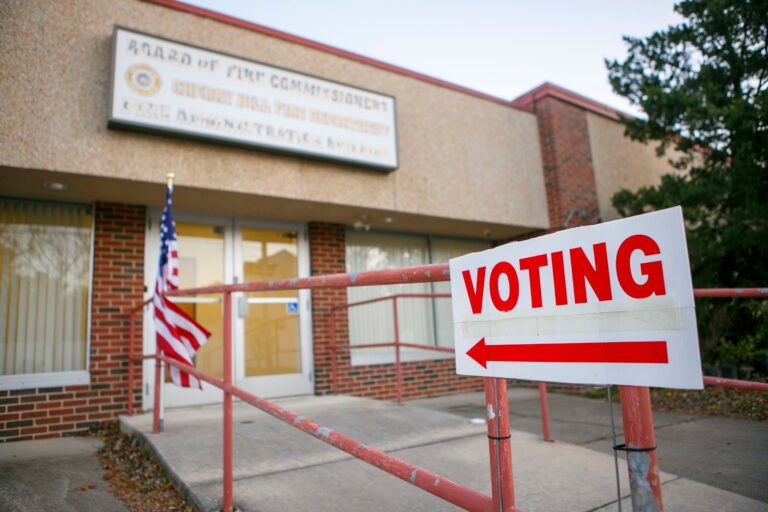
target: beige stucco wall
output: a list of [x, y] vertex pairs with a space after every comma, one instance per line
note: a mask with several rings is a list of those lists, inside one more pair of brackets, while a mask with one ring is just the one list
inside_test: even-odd
[[591, 151], [596, 182], [600, 216], [603, 221], [610, 221], [620, 217], [611, 204], [611, 197], [622, 188], [634, 191], [641, 187], [659, 184], [662, 175], [677, 172], [668, 162], [668, 157], [657, 157], [655, 150], [656, 144], [646, 144], [635, 142], [624, 136], [624, 127], [620, 122], [588, 112], [587, 118]]
[[[10, 172], [31, 169], [99, 178], [102, 189], [108, 191], [110, 180], [119, 178], [125, 199], [135, 199], [130, 191], [165, 182], [166, 173], [175, 172], [177, 188], [196, 190], [212, 204], [228, 202], [234, 193], [246, 205], [248, 196], [283, 201], [297, 207], [306, 206], [306, 216], [321, 217], [335, 205], [379, 212], [396, 212], [417, 217], [533, 229], [548, 227], [548, 220], [536, 121], [534, 115], [500, 104], [324, 52], [195, 15], [137, 0], [84, 1], [6, 0], [0, 3], [0, 84], [3, 94], [0, 122], [0, 168]], [[227, 147], [107, 129], [111, 39], [114, 24], [395, 96], [396, 102], [400, 169], [389, 173]], [[188, 202], [188, 206], [204, 210], [207, 205]], [[330, 217], [303, 220], [338, 220]]]

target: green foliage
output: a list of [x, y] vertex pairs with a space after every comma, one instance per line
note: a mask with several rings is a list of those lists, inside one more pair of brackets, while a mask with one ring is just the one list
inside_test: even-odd
[[[694, 287], [768, 287], [768, 94], [768, 0], [686, 0], [674, 7], [685, 21], [644, 38], [624, 37], [629, 49], [626, 61], [606, 61], [613, 90], [644, 110], [647, 119], [624, 119], [627, 136], [637, 141], [658, 143], [657, 154], [667, 157], [678, 171], [663, 177], [660, 184], [635, 191], [621, 190], [613, 198], [613, 205], [624, 217], [676, 205], [683, 206]], [[697, 303], [703, 362], [756, 365], [764, 374], [768, 347], [765, 301], [708, 299]]]
[[[711, 358], [723, 365], [729, 365], [735, 369], [733, 377], [742, 378], [750, 377], [752, 372], [767, 375], [768, 355], [768, 301], [762, 300], [756, 300], [732, 299], [728, 305], [728, 323], [725, 331], [716, 342]], [[741, 327], [745, 325], [751, 326], [751, 332], [747, 332]], [[741, 376], [740, 371], [748, 372]]]

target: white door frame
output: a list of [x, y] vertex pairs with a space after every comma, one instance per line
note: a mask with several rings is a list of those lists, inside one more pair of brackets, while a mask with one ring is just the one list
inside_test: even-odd
[[[311, 300], [310, 290], [298, 290], [299, 330], [301, 361], [301, 372], [297, 374], [276, 375], [245, 378], [245, 368], [243, 364], [235, 364], [233, 378], [238, 386], [258, 396], [269, 397], [291, 396], [311, 393], [313, 389], [313, 371]], [[236, 242], [242, 240], [242, 227], [249, 227], [268, 230], [278, 230], [295, 231], [297, 235], [297, 255], [298, 277], [308, 277], [310, 273], [308, 238], [306, 225], [281, 223], [237, 218], [234, 223], [234, 238]], [[238, 302], [244, 294], [233, 294], [233, 307], [235, 320], [233, 332], [236, 340], [243, 340], [245, 335], [245, 321], [237, 314]], [[234, 278], [238, 283], [243, 281], [242, 272], [243, 268], [242, 251], [235, 250], [234, 268], [236, 269]], [[234, 348], [236, 361], [244, 361], [244, 343], [238, 342]]]
[[[314, 387], [311, 295], [309, 290], [299, 290], [299, 325], [302, 373], [295, 374], [293, 379], [287, 379], [283, 376], [254, 377], [244, 380], [244, 368], [242, 363], [244, 351], [242, 342], [244, 323], [237, 313], [237, 299], [239, 294], [233, 294], [233, 314], [231, 319], [233, 338], [233, 378], [236, 384], [241, 380], [248, 391], [264, 398], [313, 393]], [[266, 229], [287, 229], [298, 232], [297, 244], [299, 277], [308, 277], [310, 273], [308, 236], [306, 225], [281, 223], [256, 219], [245, 219], [223, 216], [183, 213], [173, 212], [176, 221], [224, 226], [224, 283], [242, 282], [242, 254], [237, 244], [241, 239], [242, 226]], [[159, 209], [148, 209], [145, 242], [145, 258], [144, 265], [145, 299], [153, 295], [158, 269], [160, 244], [159, 223], [163, 212]], [[202, 390], [181, 388], [167, 383], [163, 392], [163, 400], [166, 407], [173, 407], [220, 403], [223, 399], [223, 392], [217, 388], [204, 382]], [[142, 389], [144, 410], [151, 410], [154, 406], [154, 379], [155, 363], [152, 358], [143, 362], [143, 384]], [[143, 327], [143, 354], [154, 354], [156, 344], [153, 307], [145, 308]]]

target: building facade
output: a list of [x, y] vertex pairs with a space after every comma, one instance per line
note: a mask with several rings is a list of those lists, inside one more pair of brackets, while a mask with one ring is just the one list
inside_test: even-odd
[[[291, 35], [168, 0], [90, 0], [82, 2], [11, 1], [0, 4], [0, 80], [4, 93], [0, 123], [0, 324], [0, 441], [34, 439], [79, 433], [125, 412], [127, 406], [129, 314], [138, 307], [140, 344], [146, 354], [155, 351], [152, 310], [140, 307], [153, 290], [159, 251], [159, 224], [167, 173], [175, 174], [174, 205], [178, 232], [182, 288], [437, 263], [509, 240], [617, 218], [609, 200], [616, 190], [655, 183], [671, 168], [647, 146], [625, 139], [617, 111], [548, 83], [510, 102]], [[197, 356], [196, 367], [220, 376], [223, 322], [231, 322], [235, 338], [234, 363], [237, 384], [265, 397], [331, 392], [332, 340], [343, 346], [394, 341], [392, 301], [343, 308], [338, 306], [404, 293], [432, 294], [448, 292], [447, 283], [241, 295], [231, 319], [222, 319], [220, 298], [200, 295], [178, 303], [213, 333]], [[341, 350], [337, 355], [339, 392], [386, 399], [395, 397], [392, 349]], [[482, 388], [480, 379], [455, 375], [452, 355], [406, 350], [403, 355], [406, 398], [424, 397]], [[442, 297], [399, 299], [398, 334], [403, 342], [452, 347], [450, 302]], [[218, 389], [189, 390], [164, 385], [167, 406], [213, 403], [222, 398]], [[151, 408], [154, 383], [151, 362], [135, 368], [135, 408]]]

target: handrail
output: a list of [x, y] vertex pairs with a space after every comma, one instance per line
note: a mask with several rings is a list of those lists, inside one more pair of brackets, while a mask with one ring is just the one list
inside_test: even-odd
[[[152, 296], [149, 299], [145, 300], [142, 304], [131, 309], [129, 313], [129, 340], [128, 363], [128, 381], [127, 398], [128, 402], [127, 407], [127, 415], [132, 416], [134, 412], [133, 407], [134, 395], [134, 361], [136, 360], [135, 349], [135, 334], [136, 314], [144, 309], [148, 304], [152, 302]], [[142, 356], [140, 360], [146, 358]]]
[[348, 309], [346, 308], [381, 302], [394, 299], [405, 298], [451, 298], [451, 293], [400, 293], [398, 294], [386, 295], [381, 297], [359, 301], [333, 306], [330, 310], [337, 310]]
[[343, 273], [306, 277], [215, 286], [178, 290], [168, 293], [169, 296], [176, 296], [232, 292], [245, 292], [270, 291], [327, 288], [342, 288], [362, 286], [396, 284], [405, 284], [450, 281], [449, 263], [442, 263], [354, 273]]
[[[399, 355], [399, 347], [405, 347], [451, 353], [456, 353], [453, 348], [406, 343], [399, 341], [399, 336], [395, 328], [396, 341], [370, 344], [338, 345], [336, 341], [335, 330], [335, 312], [353, 307], [391, 300], [395, 301], [399, 298], [417, 298], [450, 297], [450, 294], [397, 294], [344, 304], [330, 308], [331, 314], [331, 356], [332, 394], [338, 394], [338, 368], [337, 361], [338, 351], [349, 351], [368, 348], [375, 348], [394, 347], [396, 351], [396, 385], [397, 401], [400, 406], [403, 402], [403, 389], [401, 361]], [[693, 290], [694, 297], [701, 298], [754, 298], [768, 297], [768, 288], [711, 288]], [[762, 391], [768, 391], [768, 383], [707, 376], [703, 376], [703, 381], [705, 385]], [[547, 393], [547, 383], [539, 382], [538, 386], [542, 419], [542, 432], [544, 441], [552, 441], [549, 420], [549, 413]], [[397, 327], [397, 310], [395, 306], [395, 313], [394, 322]]]
[[694, 290], [694, 297], [701, 298], [768, 298], [768, 288], [699, 288]]
[[[356, 349], [395, 347], [396, 392], [398, 405], [403, 405], [403, 390], [402, 367], [400, 348], [405, 347], [454, 354], [455, 350], [450, 347], [443, 347], [405, 342], [400, 341], [398, 317], [397, 300], [403, 298], [451, 298], [451, 293], [401, 293], [339, 305], [330, 308], [331, 356], [331, 370], [332, 394], [338, 394], [338, 366], [337, 361], [339, 349], [349, 351]], [[335, 311], [346, 310], [352, 307], [382, 302], [390, 300], [393, 304], [393, 316], [395, 341], [391, 342], [360, 344], [353, 345], [349, 344], [339, 346], [336, 339], [335, 328]]]
[[[234, 386], [232, 382], [232, 335], [231, 322], [224, 322], [223, 381], [160, 354], [135, 356], [135, 315], [146, 303], [130, 311], [129, 374], [129, 414], [133, 413], [133, 361], [151, 358], [156, 359], [154, 420], [153, 427], [157, 433], [160, 403], [158, 391], [162, 385], [158, 370], [163, 361], [223, 390], [224, 447], [223, 510], [229, 512], [233, 510], [232, 483], [232, 397], [235, 396], [277, 418], [397, 477], [467, 510], [488, 511], [494, 510], [513, 512], [518, 510], [514, 505], [514, 493], [511, 478], [511, 455], [505, 379], [485, 377], [486, 401], [489, 408], [488, 421], [489, 453], [491, 460], [491, 498], [386, 454], [284, 409]], [[339, 274], [208, 287], [176, 291], [168, 295], [181, 296], [215, 293], [223, 293], [223, 315], [228, 319], [232, 311], [232, 293], [239, 292], [288, 290], [446, 281], [450, 279], [448, 263], [348, 274]], [[623, 399], [622, 411], [628, 443], [633, 439], [650, 439], [654, 444], [648, 387], [623, 386], [621, 390]], [[397, 325], [397, 298], [392, 296], [395, 318], [395, 330], [396, 366], [400, 367], [399, 346], [409, 346], [447, 351], [444, 347], [434, 347], [400, 342]], [[751, 296], [762, 297], [768, 296], [768, 288], [732, 289], [739, 297]], [[727, 297], [732, 295], [711, 290], [702, 290], [694, 295], [698, 297]], [[730, 385], [732, 379], [716, 379], [717, 385]], [[658, 471], [655, 453], [651, 453], [651, 465]], [[762, 389], [761, 383], [755, 383], [750, 389]], [[660, 501], [660, 490], [654, 489], [654, 493]], [[331, 314], [331, 332], [335, 331]], [[335, 338], [333, 338], [335, 364]], [[543, 394], [542, 409], [546, 400]], [[397, 381], [401, 382], [399, 369]]]
[[[232, 331], [230, 322], [224, 322], [223, 357], [223, 380], [212, 377], [195, 368], [182, 364], [160, 353], [138, 358], [150, 357], [156, 359], [155, 380], [155, 401], [153, 419], [153, 432], [159, 433], [159, 421], [160, 401], [158, 391], [162, 385], [159, 369], [163, 361], [219, 388], [224, 391], [223, 414], [223, 490], [222, 509], [227, 512], [233, 512], [233, 481], [232, 460], [233, 442], [232, 419], [232, 397], [235, 396], [246, 402], [319, 439], [432, 494], [467, 510], [482, 512], [490, 511], [519, 512], [515, 507], [512, 481], [501, 481], [511, 475], [511, 451], [508, 419], [506, 407], [488, 419], [489, 453], [492, 462], [491, 482], [492, 496], [487, 496], [387, 454], [281, 408], [233, 385], [232, 378]], [[486, 377], [486, 396], [492, 396], [495, 403], [506, 403], [506, 380]], [[232, 310], [232, 292], [226, 286], [223, 292], [223, 316], [228, 318]], [[413, 273], [420, 279], [430, 279], [429, 272]], [[136, 356], [131, 352], [131, 361]], [[132, 329], [131, 338], [135, 337]]]
[[[351, 437], [345, 435], [286, 409], [274, 403], [250, 393], [232, 384], [228, 384], [223, 380], [210, 376], [195, 368], [184, 364], [163, 355], [157, 355], [158, 359], [213, 385], [285, 423], [396, 477], [453, 504], [466, 510], [490, 512], [495, 509], [490, 497], [417, 466], [397, 458]], [[515, 507], [508, 512], [519, 511]]]
[[[704, 288], [694, 289], [694, 297], [701, 298], [768, 298], [768, 287], [762, 287], [760, 288]], [[726, 387], [730, 387], [740, 389], [768, 391], [768, 383], [764, 383], [752, 381], [715, 377], [713, 376], [704, 376], [703, 380], [705, 384], [713, 386]]]
[[703, 379], [704, 384], [712, 386], [725, 387], [749, 390], [768, 391], [768, 383], [752, 381], [732, 379], [710, 376], [704, 376]]
[[[695, 298], [768, 298], [768, 288], [699, 288], [692, 291]], [[703, 383], [706, 385], [739, 389], [763, 391], [768, 391], [768, 383], [716, 377], [712, 376], [703, 376]], [[546, 383], [539, 383], [540, 401], [542, 413], [542, 423], [544, 439], [551, 442], [548, 409]]]

